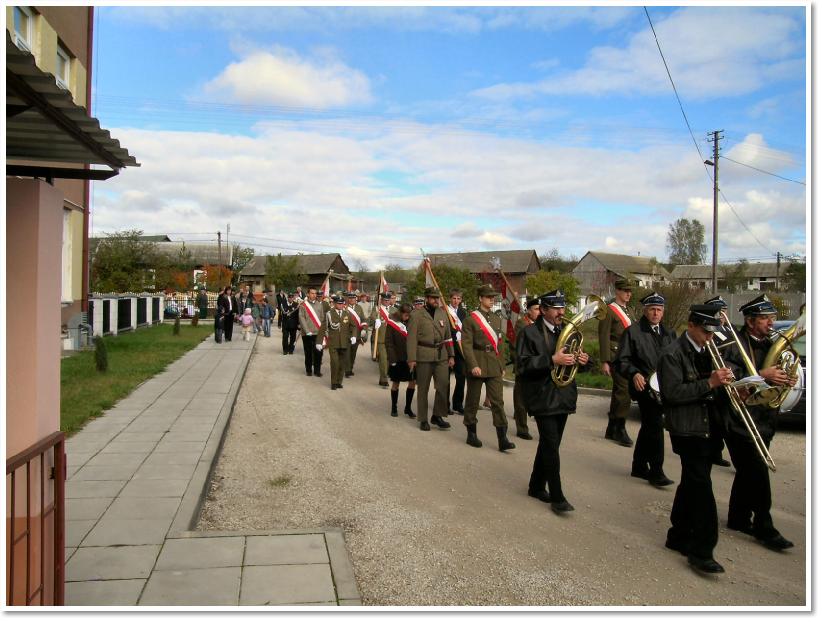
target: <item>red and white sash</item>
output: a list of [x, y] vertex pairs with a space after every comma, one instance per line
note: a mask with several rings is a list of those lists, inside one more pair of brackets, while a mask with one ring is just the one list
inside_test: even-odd
[[498, 339], [496, 334], [484, 316], [478, 311], [471, 312], [471, 317], [479, 324], [480, 328], [493, 347], [496, 354], [499, 355], [498, 343]]
[[348, 307], [348, 311], [354, 322], [360, 331], [363, 327], [363, 323], [356, 312], [353, 307]]
[[608, 305], [620, 321], [626, 330], [631, 324], [631, 319], [627, 315], [623, 309], [617, 303], [613, 302]]
[[403, 337], [407, 339], [408, 335], [408, 331], [406, 325], [402, 323], [389, 318], [387, 321], [387, 325], [391, 327], [400, 333]]
[[379, 313], [383, 322], [388, 322], [390, 318], [388, 313], [386, 309], [383, 305], [379, 305]]
[[310, 302], [306, 301], [303, 305], [306, 310], [307, 314], [318, 330], [321, 328], [321, 323], [317, 315]]
[[446, 305], [446, 309], [449, 313], [456, 327], [456, 330], [461, 331], [462, 329], [462, 324], [458, 316], [457, 311], [453, 309], [450, 305]]

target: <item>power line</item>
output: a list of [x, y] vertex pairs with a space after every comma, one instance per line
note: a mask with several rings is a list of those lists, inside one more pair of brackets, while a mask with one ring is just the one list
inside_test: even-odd
[[726, 156], [719, 156], [724, 159], [730, 161], [734, 163], [757, 171], [775, 177], [804, 186], [807, 185], [803, 182], [785, 177], [750, 165], [740, 162]]

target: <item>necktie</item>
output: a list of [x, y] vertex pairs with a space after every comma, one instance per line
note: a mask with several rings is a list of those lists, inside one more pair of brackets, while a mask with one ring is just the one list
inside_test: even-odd
[[658, 325], [654, 325], [652, 328], [653, 332], [658, 336], [660, 335], [659, 328], [659, 326]]

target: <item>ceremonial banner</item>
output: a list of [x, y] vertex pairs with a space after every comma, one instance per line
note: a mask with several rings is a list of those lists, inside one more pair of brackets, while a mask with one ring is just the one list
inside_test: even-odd
[[518, 293], [512, 289], [503, 271], [499, 270], [502, 280], [502, 285], [501, 289], [503, 318], [506, 320], [506, 336], [510, 344], [515, 345], [515, 324], [522, 311]]

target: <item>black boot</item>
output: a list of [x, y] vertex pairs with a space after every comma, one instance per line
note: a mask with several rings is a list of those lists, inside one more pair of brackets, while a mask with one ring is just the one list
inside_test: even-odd
[[652, 485], [657, 487], [661, 487], [668, 486], [676, 482], [667, 477], [662, 468], [662, 467], [650, 469], [648, 478], [648, 482]]
[[415, 390], [414, 388], [407, 388], [406, 391], [406, 402], [404, 412], [408, 417], [412, 419], [416, 417], [415, 413], [412, 411], [411, 406]]
[[393, 418], [398, 416], [397, 408], [397, 404], [399, 391], [398, 389], [393, 389], [390, 391], [391, 397], [391, 410], [390, 414]]
[[614, 438], [613, 434], [614, 430], [614, 424], [615, 420], [610, 418], [609, 418], [604, 438], [609, 440], [613, 440]]
[[467, 438], [466, 443], [473, 447], [482, 447], [482, 442], [478, 438], [476, 434], [476, 424], [466, 425], [467, 429]]
[[451, 427], [449, 423], [444, 420], [441, 416], [432, 416], [431, 423], [435, 425], [441, 429], [447, 429]]
[[620, 445], [625, 447], [629, 447], [633, 446], [633, 441], [629, 436], [625, 428], [625, 419], [621, 418], [614, 420], [613, 435], [613, 440]]
[[498, 440], [499, 451], [504, 451], [515, 448], [515, 444], [511, 442], [507, 439], [507, 426], [503, 426], [501, 427], [497, 427], [496, 429]]

